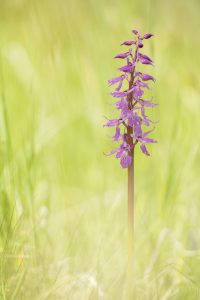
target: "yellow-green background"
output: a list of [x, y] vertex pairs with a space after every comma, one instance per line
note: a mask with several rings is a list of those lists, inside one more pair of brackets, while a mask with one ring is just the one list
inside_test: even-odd
[[170, 0], [135, 0], [131, 1], [105, 0], [0, 0], [0, 91], [1, 95], [0, 110], [0, 299], [7, 300], [91, 300], [95, 299], [116, 300], [125, 299], [125, 281], [127, 254], [126, 183], [126, 170], [120, 169], [118, 160], [102, 155], [113, 147], [110, 129], [102, 127], [105, 115], [110, 117], [115, 115], [106, 81], [116, 75], [116, 69], [120, 63], [111, 58], [122, 50], [119, 45], [123, 40], [131, 38], [131, 29], [138, 28], [143, 32], [153, 32], [156, 36], [151, 40], [146, 41], [146, 52], [154, 58], [156, 68], [146, 67], [157, 79], [153, 94], [158, 105], [152, 113], [154, 120], [160, 120], [153, 136], [160, 142], [150, 147], [151, 157], [144, 157], [137, 148], [135, 167], [135, 191], [136, 195], [135, 220], [135, 294], [134, 299], [149, 300], [163, 299], [200, 300], [200, 217], [200, 132], [200, 0]]

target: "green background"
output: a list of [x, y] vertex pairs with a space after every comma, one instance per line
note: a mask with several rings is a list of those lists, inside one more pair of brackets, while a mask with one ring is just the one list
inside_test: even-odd
[[103, 127], [104, 117], [116, 116], [106, 81], [116, 75], [120, 62], [111, 58], [122, 51], [121, 42], [132, 37], [131, 30], [136, 27], [144, 33], [151, 31], [156, 36], [146, 42], [144, 52], [150, 54], [155, 62], [155, 68], [145, 67], [157, 79], [152, 93], [158, 106], [151, 112], [154, 120], [159, 120], [153, 136], [159, 143], [149, 147], [152, 156], [146, 157], [137, 148], [135, 162], [135, 276], [133, 282], [135, 289], [134, 299], [171, 299], [192, 300], [200, 299], [200, 270], [199, 266], [200, 250], [200, 222], [199, 218], [200, 202], [200, 132], [200, 81], [199, 77], [200, 63], [200, 0], [155, 1], [82, 0], [0, 0], [0, 7], [0, 218], [0, 299], [18, 300], [46, 299], [81, 300], [102, 299], [111, 300], [126, 299], [126, 290], [127, 230], [127, 171], [120, 168], [118, 159], [104, 156], [113, 146], [111, 139], [112, 130]]

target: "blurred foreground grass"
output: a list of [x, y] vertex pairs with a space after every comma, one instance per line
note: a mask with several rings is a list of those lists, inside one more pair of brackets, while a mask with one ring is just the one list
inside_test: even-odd
[[135, 278], [133, 282], [135, 289], [135, 299], [185, 299], [200, 299], [200, 223], [199, 219], [200, 201], [200, 149], [199, 142], [200, 81], [199, 77], [200, 61], [200, 22], [199, 18], [200, 4], [198, 0], [186, 1], [128, 1], [14, 0], [0, 0], [0, 89], [1, 95], [0, 116], [0, 299], [37, 300], [41, 299], [86, 300], [92, 299], [121, 300], [124, 296], [126, 264], [126, 172], [119, 168], [118, 161], [105, 157], [102, 153], [111, 150], [110, 132], [102, 127], [104, 115], [112, 116], [112, 99], [108, 96], [107, 79], [111, 79], [118, 65], [112, 58], [120, 50], [119, 43], [131, 36], [130, 32], [133, 27], [156, 33], [148, 51], [152, 54], [156, 64], [154, 74], [157, 79], [154, 94], [159, 107], [154, 110], [154, 119], [159, 121], [154, 137], [160, 142], [151, 148], [152, 157], [148, 158], [137, 152], [136, 165]]

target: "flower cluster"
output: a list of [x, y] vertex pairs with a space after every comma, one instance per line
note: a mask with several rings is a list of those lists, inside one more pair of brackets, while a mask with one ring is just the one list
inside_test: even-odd
[[147, 136], [154, 130], [144, 131], [143, 126], [150, 126], [153, 122], [146, 116], [146, 109], [156, 105], [150, 100], [144, 100], [143, 97], [145, 90], [149, 88], [148, 82], [152, 81], [155, 82], [155, 78], [153, 76], [138, 71], [137, 68], [140, 64], [147, 65], [153, 65], [151, 58], [141, 52], [144, 41], [152, 37], [154, 35], [150, 33], [145, 34], [142, 36], [138, 30], [133, 30], [132, 32], [134, 36], [133, 40], [124, 41], [121, 45], [129, 46], [129, 51], [119, 54], [114, 57], [122, 60], [126, 60], [126, 64], [118, 69], [121, 73], [121, 75], [108, 81], [109, 86], [114, 85], [116, 89], [110, 94], [118, 100], [115, 104], [120, 113], [118, 119], [107, 120], [105, 126], [111, 126], [116, 128], [113, 140], [120, 143], [120, 146], [111, 151], [111, 154], [115, 154], [117, 159], [119, 157], [122, 168], [128, 168], [132, 163], [133, 149], [138, 142], [142, 151], [145, 155], [149, 156], [149, 153], [146, 147], [146, 144], [157, 142]]

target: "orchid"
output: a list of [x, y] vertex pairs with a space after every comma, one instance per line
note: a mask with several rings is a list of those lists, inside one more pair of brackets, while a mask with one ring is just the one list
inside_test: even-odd
[[149, 109], [154, 107], [157, 105], [151, 100], [146, 99], [145, 92], [151, 90], [150, 84], [155, 82], [155, 78], [150, 74], [141, 72], [138, 68], [146, 66], [153, 66], [154, 64], [152, 59], [142, 51], [145, 41], [153, 37], [153, 34], [147, 33], [142, 36], [138, 30], [132, 30], [133, 35], [133, 39], [127, 40], [121, 43], [121, 46], [129, 47], [129, 50], [116, 55], [114, 58], [119, 59], [124, 62], [122, 66], [117, 69], [122, 73], [108, 81], [109, 86], [115, 87], [111, 94], [115, 101], [115, 106], [118, 112], [118, 118], [112, 119], [108, 119], [104, 126], [113, 127], [115, 128], [115, 133], [112, 140], [119, 145], [111, 151], [109, 155], [115, 155], [116, 158], [120, 160], [120, 164], [122, 168], [127, 169], [128, 177], [127, 195], [128, 197], [127, 207], [128, 225], [128, 273], [129, 283], [132, 279], [132, 273], [134, 269], [134, 255], [133, 257], [134, 249], [134, 188], [134, 166], [135, 168], [134, 158], [135, 146], [139, 144], [141, 152], [147, 156], [151, 155], [150, 154], [146, 146], [158, 142], [149, 136], [155, 128], [144, 129], [155, 123], [147, 115]]
[[120, 46], [128, 46], [129, 50], [113, 57], [127, 62], [117, 69], [123, 73], [107, 82], [111, 86], [115, 86], [114, 90], [111, 94], [114, 98], [119, 100], [116, 103], [116, 108], [119, 112], [119, 116], [117, 119], [109, 120], [106, 122], [105, 126], [111, 127], [116, 127], [115, 134], [113, 140], [121, 143], [118, 147], [111, 151], [111, 154], [115, 154], [117, 159], [119, 157], [122, 168], [129, 168], [133, 162], [133, 150], [139, 142], [141, 151], [148, 156], [150, 155], [145, 144], [156, 143], [156, 141], [146, 136], [153, 131], [151, 130], [145, 133], [143, 126], [150, 126], [153, 122], [147, 117], [146, 112], [147, 109], [157, 105], [150, 100], [144, 100], [143, 97], [147, 89], [150, 89], [149, 82], [155, 82], [155, 79], [152, 75], [140, 72], [137, 69], [141, 64], [146, 65], [153, 65], [152, 59], [147, 55], [141, 52], [141, 49], [144, 45], [144, 41], [153, 37], [153, 34], [147, 33], [142, 36], [138, 30], [132, 30], [133, 35], [133, 39], [124, 41]]

